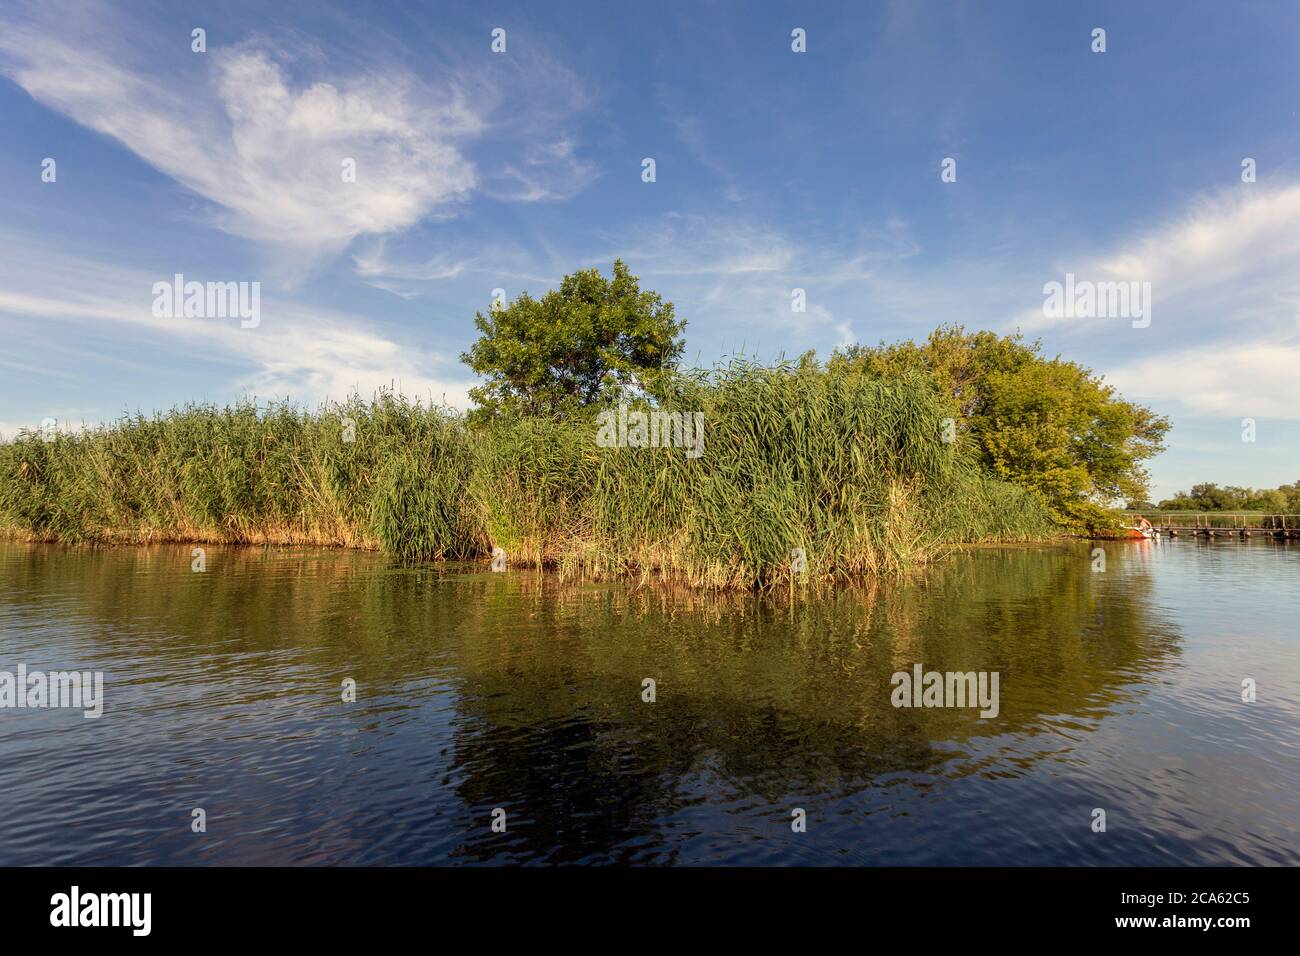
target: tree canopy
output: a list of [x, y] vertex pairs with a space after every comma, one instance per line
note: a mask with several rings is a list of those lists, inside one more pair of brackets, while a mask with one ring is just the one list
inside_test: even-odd
[[1176, 493], [1172, 498], [1162, 500], [1157, 507], [1161, 510], [1212, 511], [1259, 511], [1275, 513], [1300, 514], [1300, 480], [1292, 484], [1280, 486], [1274, 489], [1256, 489], [1228, 485], [1222, 487], [1215, 483], [1200, 483], [1193, 485], [1189, 491]]
[[[1149, 479], [1143, 463], [1163, 449], [1169, 421], [1148, 408], [1125, 400], [1090, 370], [1078, 364], [1042, 354], [1041, 343], [987, 331], [967, 332], [958, 324], [937, 328], [925, 341], [848, 347], [834, 352], [829, 368], [888, 378], [923, 372], [952, 407], [961, 443], [988, 473], [1032, 490], [1063, 525], [1090, 529], [1113, 523], [1112, 502], [1145, 499]], [[479, 417], [513, 414], [570, 417], [631, 387], [655, 395], [673, 386], [685, 322], [675, 318], [673, 304], [643, 289], [622, 260], [616, 260], [609, 279], [593, 268], [573, 273], [538, 300], [525, 293], [508, 304], [474, 316], [480, 337], [461, 358], [486, 381], [470, 391]]]
[[649, 387], [661, 373], [673, 369], [684, 347], [680, 337], [686, 322], [675, 318], [673, 305], [653, 292], [643, 290], [622, 259], [614, 261], [612, 278], [606, 279], [595, 267], [565, 276], [558, 290], [550, 290], [538, 300], [525, 293], [503, 307], [495, 307], [474, 317], [481, 336], [460, 359], [487, 381], [469, 392], [481, 416], [513, 411], [531, 415], [570, 416], [607, 393], [631, 386]]
[[924, 343], [907, 342], [869, 347], [859, 345], [836, 351], [831, 363], [846, 363], [869, 374], [895, 375], [912, 368], [925, 369], [954, 405], [959, 427], [983, 464], [993, 473], [1037, 492], [1058, 519], [1070, 526], [1093, 526], [1106, 523], [1106, 507], [1116, 499], [1144, 497], [1149, 477], [1141, 463], [1161, 451], [1170, 422], [1145, 407], [1123, 400], [1104, 381], [1076, 363], [1042, 356], [1040, 342], [1026, 343], [1019, 333], [1005, 337], [986, 331], [968, 333], [960, 326], [948, 325], [935, 330]]

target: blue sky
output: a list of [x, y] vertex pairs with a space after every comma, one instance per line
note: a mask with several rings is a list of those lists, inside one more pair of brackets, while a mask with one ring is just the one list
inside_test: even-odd
[[[472, 377], [458, 360], [494, 290], [544, 292], [568, 272], [622, 258], [687, 319], [687, 359], [705, 364], [741, 350], [763, 357], [925, 335], [942, 321], [1029, 335], [1173, 418], [1169, 450], [1150, 466], [1157, 497], [1202, 480], [1270, 487], [1300, 477], [1300, 9], [1293, 3], [707, 3], [631, 4], [31, 3], [0, 8], [0, 432], [55, 420], [95, 422], [194, 400], [226, 401], [248, 393], [312, 402], [394, 382], [405, 392], [463, 404]], [[1042, 286], [1070, 272], [1082, 278], [1150, 281], [1154, 301], [1149, 328], [1122, 318], [1046, 319]], [[152, 316], [152, 285], [180, 272], [189, 280], [261, 282], [262, 322]], [[957, 182], [940, 182], [941, 161], [957, 160]], [[207, 53], [191, 51], [192, 28], [206, 29]], [[806, 289], [807, 312], [791, 311], [791, 289]], [[807, 31], [807, 53], [791, 52], [793, 28]], [[356, 183], [342, 182], [341, 159], [356, 159]], [[1106, 29], [1106, 53], [1091, 52], [1093, 28]], [[506, 30], [506, 52], [491, 52], [491, 31]], [[655, 158], [656, 182], [641, 181], [643, 158]], [[1256, 160], [1257, 181], [1242, 183], [1244, 157]], [[1243, 418], [1256, 420], [1256, 442], [1241, 441]], [[42, 159], [56, 160], [56, 181], [42, 182]]]

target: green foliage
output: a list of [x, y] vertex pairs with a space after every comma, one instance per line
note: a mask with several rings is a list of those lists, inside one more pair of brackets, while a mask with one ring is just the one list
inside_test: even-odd
[[653, 292], [643, 291], [622, 260], [615, 261], [611, 280], [592, 268], [565, 276], [558, 290], [549, 290], [540, 300], [523, 293], [507, 306], [476, 314], [474, 323], [482, 335], [461, 359], [487, 382], [469, 392], [479, 407], [479, 418], [505, 413], [572, 417], [607, 392], [633, 386], [652, 387], [662, 373], [672, 369], [683, 348], [680, 336], [686, 322], [674, 319], [674, 306]]
[[[31, 432], [0, 446], [0, 522], [37, 537], [73, 541], [123, 541], [176, 540], [306, 543], [367, 547], [386, 546], [395, 553], [449, 556], [477, 553], [476, 530], [446, 509], [422, 507], [449, 498], [467, 481], [472, 453], [463, 425], [456, 414], [381, 392], [374, 400], [325, 405], [313, 415], [282, 402], [259, 407], [248, 401], [224, 408], [191, 404], [152, 418], [139, 415], [78, 434], [58, 434], [50, 442]], [[403, 510], [408, 499], [422, 503], [417, 513]]]
[[791, 551], [805, 549], [810, 581], [898, 571], [932, 558], [954, 542], [1045, 538], [1053, 525], [1033, 494], [983, 473], [968, 451], [942, 439], [948, 404], [927, 375], [915, 371], [886, 379], [822, 367], [809, 358], [770, 368], [743, 362], [665, 381], [659, 410], [704, 415], [703, 456], [691, 459], [681, 447], [600, 447], [594, 408], [567, 418], [517, 416], [507, 412], [473, 426], [447, 409], [424, 407], [387, 394], [303, 413], [288, 405], [189, 406], [152, 418], [137, 417], [47, 443], [32, 433], [0, 445], [0, 524], [35, 537], [75, 541], [170, 540], [330, 544], [384, 549], [402, 559], [485, 556], [498, 545], [514, 564], [542, 563], [579, 575], [662, 575], [708, 588], [771, 586], [792, 582]]
[[877, 376], [897, 376], [913, 369], [927, 372], [950, 402], [959, 420], [959, 430], [969, 441], [983, 469], [1037, 493], [1059, 523], [1079, 530], [1113, 525], [1115, 517], [1107, 506], [1115, 499], [1145, 495], [1148, 477], [1141, 463], [1161, 451], [1169, 422], [1149, 409], [1123, 400], [1091, 371], [1072, 362], [1041, 356], [1039, 343], [1025, 344], [1020, 335], [1000, 336], [988, 331], [968, 333], [958, 325], [937, 329], [922, 345], [912, 342], [874, 347], [854, 346], [836, 353], [830, 364]]
[[475, 515], [463, 507], [461, 496], [473, 473], [474, 457], [464, 426], [451, 417], [419, 423], [429, 425], [415, 442], [391, 442], [380, 463], [371, 497], [371, 526], [383, 549], [404, 560], [473, 557], [477, 552], [481, 541]]
[[791, 550], [805, 549], [809, 579], [827, 580], [900, 570], [933, 558], [945, 545], [961, 541], [1038, 539], [1052, 534], [1052, 522], [1034, 497], [1011, 484], [979, 476], [975, 465], [941, 439], [946, 408], [928, 378], [918, 372], [894, 382], [829, 371], [809, 360], [769, 368], [742, 361], [666, 382], [662, 403], [632, 402], [629, 410], [701, 414], [706, 425], [703, 456], [690, 459], [683, 448], [603, 448], [595, 445], [597, 422], [538, 418], [482, 429], [474, 498], [495, 543], [528, 562], [546, 562], [571, 573], [662, 575], [713, 588], [774, 586], [791, 580]]
[[511, 416], [493, 421], [476, 428], [476, 466], [469, 488], [471, 502], [481, 519], [493, 546], [503, 547], [513, 560], [535, 563], [555, 562], [568, 544], [582, 535], [580, 504], [589, 493], [593, 460], [595, 428], [586, 421]]
[[1215, 483], [1200, 483], [1192, 486], [1190, 491], [1177, 493], [1172, 498], [1161, 501], [1157, 507], [1161, 510], [1174, 510], [1212, 512], [1219, 511], [1258, 511], [1276, 514], [1300, 514], [1300, 480], [1290, 485], [1282, 485], [1274, 489], [1255, 489], [1233, 486], [1221, 487]]

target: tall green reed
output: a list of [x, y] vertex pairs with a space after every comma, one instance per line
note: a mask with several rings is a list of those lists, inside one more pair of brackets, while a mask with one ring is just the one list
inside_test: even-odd
[[[738, 360], [710, 371], [681, 376], [652, 401], [628, 397], [628, 409], [703, 415], [703, 454], [694, 458], [683, 447], [599, 447], [595, 413], [583, 419], [505, 418], [472, 427], [451, 409], [414, 403], [388, 392], [305, 411], [287, 403], [185, 406], [153, 417], [138, 415], [78, 434], [26, 435], [0, 445], [0, 523], [15, 533], [52, 540], [115, 542], [162, 540], [298, 543], [386, 549], [400, 559], [469, 558], [503, 547], [512, 563], [553, 565], [566, 575], [661, 575], [712, 588], [762, 587], [897, 571], [925, 561], [957, 542], [1043, 538], [1054, 530], [1042, 506], [1029, 492], [982, 474], [958, 444], [943, 441], [951, 412], [928, 379], [918, 374], [886, 379], [827, 369], [810, 361], [766, 367]], [[796, 547], [807, 556], [807, 571], [795, 571], [790, 558]]]

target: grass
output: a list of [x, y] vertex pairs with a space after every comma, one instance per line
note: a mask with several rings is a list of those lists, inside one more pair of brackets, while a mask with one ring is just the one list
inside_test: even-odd
[[[403, 560], [477, 558], [503, 547], [512, 565], [551, 565], [567, 576], [661, 576], [708, 588], [773, 587], [801, 581], [823, 582], [904, 570], [963, 542], [1042, 539], [1055, 531], [1043, 505], [1027, 491], [981, 474], [958, 446], [942, 441], [948, 409], [925, 376], [880, 379], [837, 373], [813, 364], [765, 366], [739, 362], [681, 379], [664, 407], [705, 414], [703, 457], [690, 459], [682, 448], [605, 448], [597, 446], [595, 420], [504, 419], [473, 428], [453, 410], [411, 402], [388, 393], [306, 411], [287, 404], [183, 407], [153, 417], [135, 416], [77, 434], [24, 435], [0, 445], [0, 525], [32, 539], [106, 543], [170, 541], [306, 544], [382, 549]], [[791, 551], [804, 549], [808, 571], [791, 571]]]

